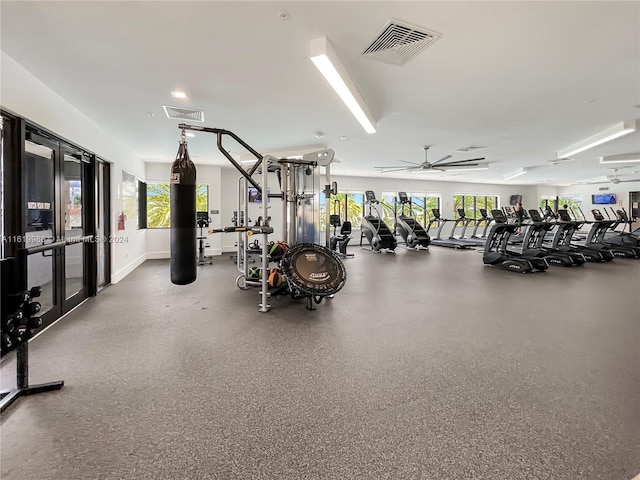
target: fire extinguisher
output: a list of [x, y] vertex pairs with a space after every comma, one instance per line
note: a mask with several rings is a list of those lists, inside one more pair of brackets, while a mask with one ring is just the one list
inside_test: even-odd
[[124, 213], [122, 212], [118, 217], [118, 230], [125, 230], [125, 223], [126, 217]]

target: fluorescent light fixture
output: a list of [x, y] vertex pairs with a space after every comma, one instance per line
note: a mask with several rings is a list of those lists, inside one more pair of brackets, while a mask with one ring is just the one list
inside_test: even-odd
[[525, 168], [521, 168], [519, 169], [513, 173], [504, 177], [504, 180], [510, 180], [518, 177], [527, 173], [529, 169]]
[[310, 48], [310, 58], [345, 104], [360, 123], [367, 133], [376, 133], [375, 122], [357, 88], [340, 61], [337, 55], [326, 37], [322, 37], [311, 41]]
[[600, 157], [600, 164], [617, 163], [631, 163], [640, 162], [640, 152], [638, 153], [628, 154], [614, 155], [604, 156]]
[[621, 122], [595, 135], [589, 137], [577, 143], [557, 152], [557, 157], [560, 158], [570, 157], [576, 154], [632, 132], [636, 131], [637, 127], [637, 120], [631, 120], [629, 121]]
[[171, 91], [171, 94], [173, 98], [180, 99], [186, 99], [187, 97], [186, 93], [181, 91]]

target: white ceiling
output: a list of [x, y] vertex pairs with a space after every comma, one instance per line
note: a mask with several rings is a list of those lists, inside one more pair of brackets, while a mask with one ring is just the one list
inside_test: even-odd
[[[491, 163], [489, 171], [446, 174], [422, 174], [420, 178], [514, 184], [559, 184], [605, 176], [612, 172], [596, 160], [601, 155], [640, 152], [640, 131], [578, 154], [575, 161], [556, 166], [546, 164], [559, 150], [625, 120], [640, 118], [640, 2], [268, 2], [173, 1], [169, 2], [17, 2], [1, 1], [1, 49], [147, 161], [171, 161], [175, 157], [179, 135], [177, 121], [165, 118], [162, 104], [205, 110], [205, 126], [230, 129], [261, 153], [319, 144], [336, 150], [335, 174], [381, 176], [374, 166], [397, 164], [398, 160], [424, 161], [423, 145], [431, 145], [430, 161], [451, 153], [455, 160], [483, 156]], [[377, 121], [378, 133], [367, 135], [309, 60], [309, 41], [320, 36], [328, 37]], [[442, 37], [403, 66], [384, 64], [361, 56], [361, 52], [391, 18], [442, 33]], [[211, 134], [199, 134], [188, 143], [196, 163], [226, 164]], [[617, 172], [620, 178], [638, 178], [640, 163]], [[502, 178], [522, 167], [530, 167], [528, 174], [506, 183]], [[171, 99], [170, 90], [183, 89], [190, 97], [185, 101]], [[455, 149], [470, 145], [488, 146], [483, 150], [461, 154]], [[417, 178], [404, 173], [386, 173], [392, 178]], [[244, 152], [230, 143], [232, 155]], [[289, 12], [288, 20], [281, 20], [281, 11]]]

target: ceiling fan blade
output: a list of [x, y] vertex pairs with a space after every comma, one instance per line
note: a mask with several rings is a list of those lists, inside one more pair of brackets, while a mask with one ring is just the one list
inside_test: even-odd
[[620, 180], [620, 182], [640, 182], [640, 178], [638, 178], [636, 179]]
[[392, 168], [382, 169], [381, 168], [380, 173], [386, 173], [402, 171], [407, 171], [414, 170], [409, 168], [403, 167], [399, 167], [397, 168]]
[[377, 166], [373, 168], [384, 169], [405, 169], [409, 167], [397, 165], [395, 166]]
[[461, 164], [463, 164], [469, 162], [475, 162], [485, 160], [485, 159], [483, 156], [482, 158], [478, 158], [462, 160], [456, 160], [445, 163], [448, 165]]
[[473, 163], [469, 164], [458, 165], [454, 164], [444, 164], [439, 167], [444, 168], [452, 170], [464, 170], [466, 166], [467, 167], [476, 167], [481, 165], [477, 163]]
[[443, 157], [442, 158], [431, 163], [430, 165], [435, 165], [439, 163], [453, 157], [450, 155], [445, 155], [447, 156]]
[[423, 163], [419, 163], [403, 160], [398, 160], [401, 162], [410, 164], [420, 166], [425, 164]]
[[445, 172], [447, 171], [443, 169], [438, 167], [431, 167], [429, 168], [425, 168], [413, 170], [410, 170], [414, 173], [426, 173], [441, 172]]

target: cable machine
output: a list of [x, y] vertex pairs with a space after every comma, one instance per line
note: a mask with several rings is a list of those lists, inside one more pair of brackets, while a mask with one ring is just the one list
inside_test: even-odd
[[[289, 293], [295, 298], [306, 298], [308, 310], [327, 297], [331, 297], [343, 287], [346, 280], [346, 271], [340, 259], [329, 249], [330, 231], [329, 214], [325, 215], [325, 246], [320, 245], [320, 194], [325, 194], [325, 205], [329, 206], [331, 195], [337, 194], [337, 186], [331, 182], [330, 167], [334, 154], [333, 150], [328, 149], [304, 155], [301, 159], [277, 158], [271, 155], [263, 156], [232, 132], [221, 129], [181, 124], [182, 136], [176, 160], [172, 166], [172, 183], [184, 177], [183, 172], [194, 170], [193, 179], [186, 179], [195, 186], [195, 168], [188, 156], [185, 130], [194, 130], [216, 134], [218, 150], [225, 156], [241, 175], [238, 184], [238, 218], [234, 226], [217, 229], [209, 229], [208, 233], [237, 232], [238, 236], [236, 261], [241, 275], [235, 280], [239, 288], [261, 287], [261, 300], [259, 311], [266, 312], [270, 310], [268, 299], [272, 294]], [[282, 200], [282, 224], [281, 239], [285, 242], [269, 243], [269, 235], [274, 232], [268, 212], [268, 204], [271, 197]], [[242, 146], [257, 159], [246, 171], [223, 146], [224, 137], [230, 137]], [[251, 187], [261, 202], [261, 215], [253, 226], [248, 226], [248, 191]], [[269, 264], [275, 260], [282, 271], [282, 281], [277, 289], [270, 291]], [[280, 193], [269, 193], [269, 172], [277, 174]], [[249, 253], [260, 253], [262, 266], [249, 268]], [[320, 181], [317, 171], [318, 167], [324, 167], [326, 172], [326, 182], [324, 190], [320, 193]], [[191, 248], [191, 238], [185, 238], [176, 243], [176, 250]], [[259, 235], [259, 241], [254, 243], [255, 248], [249, 248], [247, 236]], [[195, 270], [187, 275], [188, 284], [195, 280]], [[172, 282], [173, 278], [174, 237], [172, 233]], [[284, 245], [277, 255], [271, 250], [277, 245]], [[182, 257], [183, 264], [188, 257], [180, 252], [177, 256]], [[176, 205], [176, 211], [183, 211], [183, 205]], [[260, 175], [260, 181], [255, 180], [253, 175]], [[195, 192], [189, 201], [195, 201]], [[184, 196], [183, 203], [188, 199]]]

